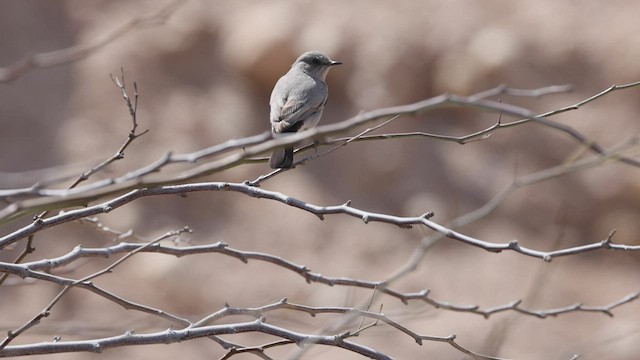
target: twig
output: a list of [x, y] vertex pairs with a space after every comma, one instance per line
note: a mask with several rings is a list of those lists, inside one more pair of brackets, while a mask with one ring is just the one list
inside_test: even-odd
[[102, 232], [114, 237], [120, 241], [131, 237], [135, 238], [139, 240], [144, 240], [142, 237], [138, 236], [134, 233], [133, 228], [125, 231], [120, 231], [112, 228], [104, 224], [96, 217], [88, 217], [84, 218], [78, 220], [82, 223], [87, 223], [93, 225], [94, 227]]
[[268, 359], [272, 359], [265, 354], [265, 350], [274, 347], [286, 345], [295, 343], [290, 340], [278, 340], [272, 342], [257, 346], [234, 348], [230, 349], [228, 353], [223, 356], [220, 360], [225, 360], [230, 358], [235, 355], [248, 352], [260, 357], [265, 356], [262, 358]]
[[127, 107], [132, 121], [132, 125], [127, 138], [117, 151], [109, 158], [98, 164], [81, 174], [69, 188], [72, 189], [76, 187], [81, 183], [89, 179], [89, 177], [105, 168], [116, 161], [124, 158], [125, 154], [124, 152], [133, 141], [149, 132], [148, 129], [140, 133], [136, 133], [138, 126], [137, 118], [138, 96], [137, 86], [136, 82], [133, 82], [134, 90], [134, 98], [133, 103], [126, 90], [124, 70], [121, 67], [121, 73], [120, 78], [111, 74], [110, 77], [113, 82], [119, 89]]
[[[399, 117], [400, 116], [395, 116], [373, 127], [369, 128], [354, 136], [347, 138], [340, 142], [335, 146], [321, 153], [316, 153], [300, 160], [296, 161], [291, 169], [292, 169], [296, 166], [326, 155], [346, 145], [363, 137], [364, 135], [382, 127], [386, 125]], [[267, 174], [262, 175], [252, 181], [245, 182], [245, 184], [252, 186], [259, 186], [263, 182], [283, 172], [290, 170], [290, 169], [277, 169]], [[315, 148], [316, 144], [314, 143], [295, 151], [299, 153], [310, 148]]]
[[517, 89], [509, 87], [505, 84], [502, 84], [492, 89], [486, 90], [471, 96], [470, 99], [475, 100], [483, 99], [496, 96], [501, 94], [505, 94], [513, 96], [530, 97], [536, 98], [547, 95], [570, 92], [573, 88], [572, 84], [553, 85], [536, 89]]

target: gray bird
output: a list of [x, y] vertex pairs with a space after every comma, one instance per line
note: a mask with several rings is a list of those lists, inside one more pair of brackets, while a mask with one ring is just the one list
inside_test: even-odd
[[[328, 90], [325, 79], [330, 67], [341, 64], [341, 62], [334, 61], [319, 51], [311, 51], [303, 54], [293, 63], [290, 70], [277, 81], [270, 97], [270, 122], [274, 137], [282, 136], [288, 133], [294, 133], [314, 127], [319, 121], [328, 98]], [[290, 168], [293, 163], [293, 145], [274, 150], [269, 161], [269, 166], [274, 169], [281, 168]]]

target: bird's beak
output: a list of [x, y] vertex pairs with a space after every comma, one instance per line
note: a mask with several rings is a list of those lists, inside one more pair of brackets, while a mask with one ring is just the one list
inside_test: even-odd
[[330, 66], [339, 65], [343, 63], [339, 61], [331, 61], [331, 63], [329, 64]]

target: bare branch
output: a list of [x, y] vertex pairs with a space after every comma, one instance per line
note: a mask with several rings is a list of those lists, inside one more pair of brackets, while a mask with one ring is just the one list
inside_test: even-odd
[[[102, 270], [74, 281], [64, 280], [65, 286], [47, 306], [39, 313], [19, 328], [15, 330], [9, 331], [7, 336], [0, 344], [0, 355], [2, 349], [6, 347], [12, 340], [34, 326], [40, 323], [41, 319], [49, 316], [52, 309], [65, 294], [73, 287], [81, 284], [84, 288], [93, 288], [97, 289], [89, 280], [93, 279], [99, 276], [112, 271], [118, 265], [137, 253], [165, 239], [176, 236], [182, 233], [192, 231], [187, 228], [169, 232], [148, 243], [145, 244], [138, 248], [134, 249], [118, 260]], [[93, 291], [102, 295], [117, 303], [128, 305], [131, 303], [120, 298], [114, 299], [115, 296], [105, 291]], [[147, 312], [151, 311], [156, 314], [161, 314], [165, 315], [163, 312], [143, 306], [134, 306], [134, 308]], [[51, 275], [48, 280], [54, 279], [59, 282], [63, 278], [55, 277]], [[35, 274], [31, 270], [25, 268], [24, 274]], [[169, 316], [174, 321], [178, 319], [177, 317]], [[20, 265], [12, 264], [14, 267]]]
[[[143, 168], [128, 173], [123, 181], [137, 178], [158, 171], [166, 165], [177, 163], [195, 163], [202, 159], [252, 145], [259, 144], [271, 138], [270, 131], [259, 135], [240, 139], [233, 139], [212, 147], [186, 154], [174, 154], [168, 153], [155, 162]], [[390, 138], [417, 137], [428, 137], [463, 144], [470, 141], [474, 138], [484, 139], [489, 137], [488, 133], [495, 129], [497, 125], [493, 125], [487, 129], [460, 137], [416, 132], [367, 136], [361, 134], [351, 137], [326, 140], [318, 143], [327, 145], [338, 144], [348, 141], [379, 140]], [[530, 90], [508, 88], [505, 84], [470, 96], [467, 98], [474, 101], [504, 93], [519, 96], [529, 96], [538, 97], [544, 95], [565, 92], [571, 90], [571, 85], [557, 85]], [[54, 192], [43, 189], [46, 184], [38, 183], [28, 188], [5, 190], [0, 190], [0, 197], [15, 197], [29, 195], [56, 196]], [[315, 145], [311, 144], [297, 150], [298, 152], [307, 150]], [[384, 124], [365, 130], [366, 134], [384, 125]], [[111, 185], [114, 181], [106, 181], [99, 186]], [[272, 177], [277, 171], [264, 176], [265, 179]], [[257, 161], [262, 162], [267, 158], [254, 160], [249, 162]], [[118, 86], [118, 82], [112, 77], [113, 82]], [[128, 98], [124, 94], [125, 101]]]
[[[489, 318], [493, 314], [509, 312], [542, 318], [576, 312], [595, 312], [613, 316], [613, 309], [639, 299], [639, 291], [602, 306], [588, 306], [578, 303], [550, 309], [536, 310], [521, 306], [525, 299], [490, 307], [454, 304], [436, 299], [426, 290], [404, 293], [391, 288], [392, 282], [415, 269], [430, 244], [445, 237], [492, 252], [510, 250], [524, 255], [549, 261], [556, 257], [577, 254], [600, 249], [639, 251], [640, 246], [613, 243], [614, 230], [604, 240], [585, 245], [546, 251], [527, 248], [515, 240], [507, 242], [491, 242], [458, 232], [457, 228], [490, 213], [512, 192], [521, 187], [616, 160], [634, 166], [640, 165], [628, 152], [638, 148], [638, 138], [608, 149], [604, 148], [574, 129], [551, 121], [548, 117], [576, 109], [616, 90], [637, 87], [640, 83], [612, 87], [573, 105], [541, 114], [515, 106], [486, 99], [499, 93], [520, 96], [539, 96], [568, 91], [569, 87], [559, 86], [530, 90], [511, 89], [501, 86], [467, 97], [445, 95], [413, 104], [369, 112], [336, 124], [327, 125], [285, 138], [273, 139], [267, 134], [231, 141], [192, 153], [175, 155], [170, 152], [151, 164], [114, 178], [78, 185], [93, 174], [124, 156], [124, 151], [134, 139], [146, 132], [137, 133], [137, 86], [133, 82], [134, 92], [130, 97], [125, 88], [125, 79], [123, 74], [111, 78], [120, 90], [132, 120], [132, 128], [127, 139], [113, 156], [86, 172], [67, 190], [50, 189], [37, 184], [30, 188], [0, 191], [0, 196], [25, 198], [0, 211], [0, 225], [45, 210], [32, 223], [0, 238], [0, 250], [28, 237], [26, 249], [15, 264], [0, 262], [3, 279], [10, 274], [33, 280], [40, 280], [64, 286], [61, 292], [42, 310], [21, 326], [16, 326], [0, 344], [0, 356], [79, 351], [98, 351], [110, 347], [173, 342], [208, 336], [229, 351], [223, 359], [245, 352], [268, 359], [265, 349], [295, 343], [300, 347], [300, 354], [314, 344], [338, 347], [375, 359], [389, 358], [385, 353], [348, 341], [374, 326], [387, 326], [413, 338], [419, 345], [424, 341], [445, 342], [468, 356], [480, 359], [499, 359], [473, 352], [456, 342], [455, 336], [438, 336], [420, 335], [382, 313], [368, 310], [375, 299], [383, 293], [406, 303], [416, 300], [445, 310], [476, 314]], [[217, 182], [185, 183], [201, 176], [214, 173], [237, 165], [264, 161], [255, 157], [275, 147], [304, 140], [314, 140], [314, 149], [318, 143], [334, 145], [329, 150], [300, 159], [297, 164], [317, 158], [356, 141], [412, 137], [425, 137], [461, 143], [486, 139], [495, 131], [529, 122], [538, 123], [569, 135], [580, 144], [582, 152], [590, 151], [597, 155], [586, 157], [581, 153], [561, 165], [516, 179], [481, 208], [444, 225], [433, 221], [431, 212], [409, 217], [367, 211], [352, 206], [350, 202], [332, 206], [321, 206], [257, 187], [264, 181], [282, 172], [277, 171], [251, 182], [239, 183]], [[257, 198], [270, 199], [315, 215], [321, 220], [328, 214], [346, 215], [360, 219], [365, 223], [372, 221], [395, 225], [401, 228], [420, 227], [435, 232], [423, 241], [402, 269], [385, 281], [366, 281], [358, 278], [328, 277], [311, 271], [306, 267], [271, 254], [233, 249], [221, 242], [201, 246], [171, 247], [158, 243], [187, 229], [169, 233], [146, 243], [124, 243], [102, 248], [83, 248], [79, 246], [63, 256], [18, 264], [32, 248], [33, 236], [42, 230], [76, 220], [88, 221], [102, 231], [119, 238], [134, 236], [132, 231], [121, 232], [110, 229], [92, 216], [109, 212], [141, 197], [174, 194], [182, 195], [197, 191], [233, 191]], [[218, 253], [244, 261], [260, 260], [294, 272], [309, 282], [374, 290], [365, 305], [354, 307], [315, 307], [290, 303], [285, 300], [256, 308], [238, 308], [227, 306], [195, 322], [149, 306], [135, 303], [94, 285], [91, 280], [106, 274], [138, 252], [154, 252], [176, 256], [210, 253]], [[184, 328], [146, 334], [127, 333], [108, 338], [11, 346], [13, 340], [48, 317], [55, 305], [74, 287], [92, 292], [120, 306], [164, 319]], [[451, 105], [498, 112], [519, 119], [511, 122], [499, 121], [484, 129], [460, 137], [416, 132], [399, 134], [368, 135], [402, 115], [412, 115]], [[341, 321], [315, 335], [299, 333], [265, 323], [265, 314], [274, 310], [299, 311], [313, 316], [324, 313], [341, 314]], [[125, 254], [102, 270], [76, 280], [49, 273], [55, 269], [66, 270], [83, 262], [78, 259], [119, 255]], [[259, 346], [244, 347], [216, 336], [240, 332], [260, 332], [276, 336], [278, 340]], [[215, 156], [219, 158], [178, 173], [159, 172], [169, 165], [182, 162], [192, 163]], [[223, 318], [236, 315], [248, 315], [257, 318], [255, 322], [208, 325]], [[329, 137], [370, 123], [375, 123], [352, 137], [334, 139]], [[350, 331], [338, 332], [360, 317], [360, 325]], [[49, 210], [65, 209], [58, 214], [46, 217]], [[100, 204], [90, 206], [94, 201], [110, 197]], [[312, 149], [309, 145], [297, 151]]]
[[[287, 196], [281, 193], [264, 190], [246, 184], [217, 182], [167, 186], [135, 190], [104, 203], [80, 209], [70, 211], [44, 219], [40, 219], [12, 233], [0, 238], [0, 249], [41, 230], [59, 224], [98, 214], [105, 213], [141, 197], [154, 195], [169, 194], [181, 194], [197, 191], [234, 191], [258, 198], [264, 198], [278, 201], [314, 214], [321, 219], [328, 214], [343, 214], [359, 218], [366, 223], [370, 221], [389, 223], [405, 228], [415, 225], [422, 225], [449, 238], [493, 252], [511, 250], [525, 255], [550, 261], [555, 257], [563, 256], [602, 249], [611, 249], [631, 251], [640, 251], [640, 246], [636, 246], [613, 244], [609, 241], [603, 241], [576, 247], [546, 252], [532, 249], [522, 246], [515, 240], [505, 243], [493, 243], [485, 241], [457, 232], [452, 229], [429, 220], [432, 214], [428, 213], [415, 217], [401, 217], [377, 213], [373, 213], [352, 207], [348, 204], [333, 206], [321, 206], [310, 204], [304, 201]], [[619, 151], [631, 146], [635, 146], [635, 140], [628, 144], [624, 144], [613, 150], [605, 156], [596, 156], [577, 161], [569, 166], [564, 165], [548, 169], [543, 172], [533, 174], [528, 178], [520, 179], [519, 186], [532, 181], [539, 181], [559, 176], [568, 172], [586, 168], [600, 164], [619, 155]]]
[[302, 343], [312, 339], [315, 343], [342, 348], [373, 359], [391, 359], [390, 357], [368, 347], [345, 340], [343, 337], [334, 335], [327, 336], [303, 334], [265, 323], [262, 318], [251, 322], [207, 326], [198, 328], [170, 329], [160, 332], [144, 334], [137, 334], [130, 332], [117, 336], [99, 339], [76, 341], [64, 341], [23, 345], [8, 346], [0, 351], [1, 357], [74, 352], [87, 352], [100, 353], [105, 349], [124, 346], [156, 344], [167, 344], [216, 335], [235, 334], [249, 332], [260, 332], [272, 335], [298, 343]]
[[[238, 308], [227, 306], [221, 310], [193, 324], [192, 328], [198, 328], [210, 322], [218, 320], [226, 316], [247, 315], [259, 318], [263, 317], [267, 312], [282, 309], [297, 311], [306, 313], [314, 317], [319, 314], [345, 314], [368, 318], [385, 323], [397, 330], [413, 338], [418, 345], [422, 345], [424, 340], [438, 342], [445, 342], [466, 354], [471, 355], [475, 358], [482, 359], [499, 359], [499, 358], [478, 354], [463, 347], [455, 341], [456, 335], [443, 336], [436, 336], [420, 335], [405, 327], [383, 314], [361, 310], [350, 307], [315, 307], [291, 303], [285, 298], [275, 303], [255, 308]], [[348, 331], [344, 336], [345, 338], [355, 335]]]
[[[468, 97], [446, 94], [412, 104], [370, 111], [338, 123], [321, 126], [289, 136], [258, 143], [248, 147], [244, 147], [242, 152], [234, 153], [220, 159], [209, 162], [177, 174], [162, 174], [156, 172], [162, 167], [173, 162], [171, 154], [164, 156], [149, 169], [142, 171], [136, 171], [118, 178], [108, 179], [68, 190], [52, 190], [38, 189], [34, 195], [53, 197], [20, 201], [12, 204], [0, 211], [0, 225], [7, 223], [27, 215], [46, 210], [53, 210], [74, 205], [82, 205], [109, 195], [118, 194], [132, 189], [182, 183], [245, 163], [255, 162], [251, 158], [278, 147], [312, 139], [321, 142], [329, 136], [344, 132], [375, 121], [387, 119], [399, 115], [415, 115], [446, 106], [460, 106], [496, 112], [511, 116], [524, 117], [522, 119], [506, 123], [498, 123], [482, 131], [469, 135], [461, 140], [468, 141], [478, 137], [486, 136], [489, 132], [534, 121], [566, 133], [598, 154], [604, 154], [604, 150], [593, 141], [588, 140], [574, 129], [552, 123], [545, 118], [569, 111], [574, 110], [615, 90], [626, 89], [638, 86], [640, 82], [625, 85], [615, 86], [576, 104], [537, 115], [531, 111], [520, 107], [484, 99], [471, 101]], [[210, 156], [227, 151], [225, 147], [217, 147], [217, 151], [199, 151], [199, 155]], [[635, 166], [640, 166], [639, 161], [621, 156], [614, 159]], [[0, 196], [10, 196], [12, 191], [0, 192]], [[181, 161], [193, 158], [188, 155], [181, 155]]]
[[[121, 77], [118, 78], [111, 75], [112, 80], [120, 90], [129, 111], [132, 121], [132, 127], [127, 138], [114, 155], [88, 170], [82, 173], [67, 189], [73, 189], [81, 183], [89, 179], [89, 177], [102, 170], [114, 162], [123, 158], [125, 149], [136, 139], [149, 131], [147, 130], [141, 133], [136, 133], [138, 125], [137, 120], [137, 114], [138, 96], [136, 83], [134, 81], [134, 102], [132, 103], [126, 91], [124, 79], [124, 70], [121, 68]], [[33, 233], [29, 238], [26, 247], [16, 259], [13, 263], [19, 263], [23, 261], [28, 254], [32, 253], [36, 250], [32, 246], [33, 240]], [[44, 211], [36, 216], [34, 223], [38, 222], [48, 214], [48, 211]], [[0, 278], [0, 285], [5, 282], [9, 274], [3, 274]], [[39, 188], [40, 185], [36, 184], [30, 188], [34, 189]]]
[[296, 150], [296, 153], [299, 153], [310, 148], [316, 149], [316, 153], [312, 155], [295, 162], [291, 168], [287, 169], [277, 169], [267, 174], [263, 175], [252, 181], [245, 182], [245, 184], [252, 186], [258, 186], [263, 182], [281, 173], [289, 170], [295, 168], [295, 166], [306, 163], [306, 162], [326, 155], [348, 144], [361, 138], [366, 134], [376, 130], [388, 124], [400, 116], [395, 116], [373, 127], [368, 128], [362, 132], [354, 136], [341, 141], [335, 146], [321, 153], [317, 153], [317, 145], [319, 144], [314, 143], [306, 147]]
[[[262, 332], [286, 339], [262, 346], [257, 352], [263, 353], [265, 348], [288, 344], [293, 342], [301, 346], [311, 343], [340, 347], [373, 359], [392, 359], [379, 351], [345, 340], [358, 334], [348, 332], [329, 336], [303, 334], [264, 323], [264, 314], [274, 310], [283, 309], [304, 312], [313, 316], [324, 313], [345, 314], [354, 314], [383, 322], [397, 330], [410, 336], [420, 345], [425, 341], [445, 342], [462, 352], [478, 359], [501, 359], [494, 357], [478, 354], [462, 346], [455, 341], [456, 335], [442, 336], [419, 335], [382, 314], [345, 307], [313, 307], [289, 303], [284, 299], [276, 303], [256, 308], [233, 308], [228, 306], [214, 314], [218, 315], [215, 319], [233, 315], [248, 315], [256, 317], [256, 321], [244, 323], [234, 323], [223, 325], [204, 325], [205, 321], [215, 320], [211, 315], [199, 322], [180, 330], [170, 329], [162, 332], [147, 334], [135, 334], [132, 330], [120, 336], [108, 338], [78, 341], [57, 342], [11, 346], [7, 346], [0, 349], [0, 356], [14, 356], [84, 351], [89, 352], [100, 352], [104, 349], [112, 347], [165, 343], [188, 340], [201, 337], [248, 332]], [[229, 358], [231, 354], [251, 351], [255, 352], [254, 348], [241, 348], [232, 350], [225, 358]]]
[[[129, 253], [135, 251], [154, 253], [158, 253], [180, 257], [198, 254], [217, 253], [236, 258], [246, 263], [250, 260], [264, 261], [294, 272], [304, 278], [307, 282], [319, 283], [331, 286], [346, 286], [370, 289], [383, 293], [398, 299], [407, 305], [411, 301], [423, 301], [436, 308], [459, 312], [465, 312], [481, 315], [486, 318], [501, 312], [512, 311], [541, 318], [572, 312], [584, 311], [589, 312], [599, 312], [612, 316], [611, 310], [624, 304], [634, 301], [638, 298], [638, 293], [630, 294], [619, 300], [604, 306], [587, 306], [574, 304], [561, 308], [545, 310], [533, 310], [521, 306], [522, 301], [518, 300], [502, 305], [482, 309], [479, 305], [458, 305], [432, 298], [430, 290], [423, 290], [412, 293], [405, 293], [389, 288], [389, 281], [369, 281], [346, 278], [335, 278], [312, 272], [308, 267], [294, 263], [274, 255], [258, 252], [244, 251], [229, 247], [226, 243], [218, 242], [213, 244], [182, 247], [174, 247], [155, 244], [122, 243], [106, 248], [83, 248], [78, 246], [72, 251], [60, 257], [21, 264], [25, 273], [29, 271], [50, 271], [67, 265], [81, 258], [92, 257], [108, 257], [123, 253]], [[210, 318], [206, 318], [193, 325], [197, 326], [218, 319], [222, 314], [212, 314]], [[0, 272], [3, 270], [0, 262]]]

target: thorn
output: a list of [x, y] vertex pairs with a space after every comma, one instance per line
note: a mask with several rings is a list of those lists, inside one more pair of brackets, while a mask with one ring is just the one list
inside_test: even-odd
[[610, 244], [612, 243], [612, 239], [615, 234], [616, 234], [617, 230], [615, 229], [613, 229], [608, 235], [606, 239], [602, 241], [602, 246], [606, 248], [611, 248]]
[[434, 215], [435, 217], [435, 213], [432, 211], [428, 211], [430, 212], [427, 212], [421, 215], [421, 217], [425, 219], [429, 219], [433, 217]]

